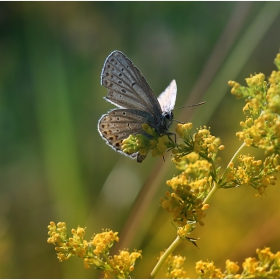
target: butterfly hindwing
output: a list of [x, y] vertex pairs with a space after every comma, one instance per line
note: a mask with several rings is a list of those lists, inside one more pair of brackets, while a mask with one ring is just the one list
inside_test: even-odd
[[121, 149], [122, 141], [127, 138], [132, 134], [134, 135], [139, 134], [145, 134], [142, 128], [142, 123], [150, 123], [152, 120], [152, 116], [149, 115], [138, 110], [130, 109], [114, 109], [109, 112], [101, 117], [98, 124], [98, 130], [103, 139], [105, 139], [106, 143], [110, 146], [115, 150], [123, 153]]

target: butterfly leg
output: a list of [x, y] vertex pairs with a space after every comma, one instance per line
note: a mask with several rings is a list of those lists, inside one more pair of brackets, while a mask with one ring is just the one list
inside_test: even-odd
[[[169, 133], [165, 133], [167, 134], [169, 139], [171, 139], [169, 140], [176, 143], [174, 144], [177, 144], [176, 139], [176, 134], [175, 133], [167, 132]], [[173, 139], [171, 137], [172, 134], [174, 137], [174, 142]]]

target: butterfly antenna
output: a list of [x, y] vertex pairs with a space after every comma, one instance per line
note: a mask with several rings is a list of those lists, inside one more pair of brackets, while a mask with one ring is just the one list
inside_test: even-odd
[[181, 107], [174, 108], [173, 110], [178, 109], [186, 108], [189, 107], [193, 107], [202, 105], [206, 103], [206, 101], [202, 101], [204, 102], [201, 102], [197, 104], [189, 105]]
[[181, 124], [184, 124], [184, 122], [181, 122], [175, 119], [173, 119], [171, 120]]

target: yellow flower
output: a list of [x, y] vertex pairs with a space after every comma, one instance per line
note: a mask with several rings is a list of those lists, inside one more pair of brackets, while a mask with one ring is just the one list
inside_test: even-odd
[[185, 225], [181, 227], [178, 227], [177, 231], [177, 235], [182, 238], [186, 238], [187, 236], [190, 232], [192, 228], [193, 227], [189, 224]]
[[238, 279], [254, 279], [258, 278], [265, 279], [267, 278], [272, 279], [280, 279], [280, 272], [279, 268], [280, 262], [280, 251], [275, 254], [270, 252], [270, 248], [265, 248], [261, 250], [259, 249], [256, 250], [259, 259], [251, 257], [246, 258], [242, 265], [243, 270], [240, 274], [236, 273], [239, 271], [239, 265], [236, 263], [229, 260], [226, 261], [226, 268], [224, 273], [221, 273], [221, 270], [216, 268], [213, 262], [209, 262], [198, 261], [195, 268], [199, 278], [210, 278], [208, 279], [215, 278]]
[[157, 141], [155, 141], [151, 140], [151, 146], [153, 146], [152, 152], [152, 156], [154, 157], [158, 155], [159, 156], [163, 156], [168, 147], [168, 145], [170, 141], [167, 135], [165, 135], [163, 136], [158, 138]]
[[249, 87], [258, 86], [262, 86], [265, 78], [265, 75], [263, 73], [259, 73], [259, 74], [252, 76], [251, 74], [251, 77], [245, 79], [247, 84]]
[[[171, 253], [165, 261], [164, 265], [166, 276], [167, 278], [176, 279], [183, 279], [187, 278], [187, 274], [183, 267], [184, 265], [185, 259], [186, 258], [179, 255], [172, 255]], [[163, 255], [163, 252], [161, 252], [161, 256], [160, 257]]]
[[274, 185], [276, 178], [272, 173], [278, 172], [278, 168], [280, 171], [280, 162], [279, 155], [273, 155], [266, 158], [264, 162], [260, 160], [255, 160], [254, 156], [246, 155], [240, 155], [238, 159], [239, 162], [236, 166], [232, 163], [229, 164], [227, 174], [226, 172], [225, 179], [226, 183], [222, 186], [225, 188], [234, 187], [242, 185], [249, 185], [253, 187], [258, 191], [258, 195], [264, 194], [265, 188], [269, 185]]
[[199, 276], [199, 278], [208, 279], [206, 278], [215, 279], [222, 279], [224, 278], [224, 274], [222, 273], [220, 269], [216, 268], [213, 262], [208, 262], [198, 261], [196, 264], [195, 268], [197, 273]]
[[[257, 74], [246, 79], [247, 87], [241, 86], [235, 82], [229, 80], [229, 84], [232, 88], [232, 93], [236, 95], [239, 98], [245, 98], [246, 103], [243, 109], [243, 112], [248, 115], [246, 121], [239, 122], [243, 130], [235, 134], [248, 146], [258, 147], [265, 150], [265, 155], [270, 155], [274, 153], [279, 154], [280, 150], [280, 71], [275, 71], [274, 70], [269, 78], [269, 85], [265, 80], [264, 73]], [[279, 53], [275, 59], [275, 63], [279, 70]]]
[[152, 156], [163, 156], [166, 150], [171, 147], [173, 146], [170, 140], [167, 135], [158, 135], [155, 131], [155, 129], [150, 127], [149, 125], [144, 123], [142, 126], [143, 131], [147, 134], [143, 135], [145, 134], [130, 135], [128, 138], [123, 140], [121, 148], [124, 153], [131, 154], [138, 152], [143, 156], [145, 156], [150, 152], [148, 151], [152, 150]]
[[178, 125], [177, 123], [176, 131], [179, 135], [182, 138], [186, 140], [190, 137], [190, 133], [192, 129], [193, 126], [192, 123], [187, 123], [183, 124], [179, 123]]
[[129, 278], [130, 273], [134, 270], [135, 263], [137, 259], [138, 258], [142, 257], [140, 251], [138, 252], [134, 252], [130, 253], [125, 250], [121, 250], [123, 251], [120, 251], [119, 255], [114, 255], [114, 257], [110, 258], [109, 261], [110, 266], [114, 269], [110, 270], [106, 270], [104, 273], [106, 278]]
[[[141, 252], [137, 251], [130, 253], [126, 250], [120, 252], [120, 254], [113, 257], [109, 256], [109, 251], [115, 242], [119, 241], [118, 233], [108, 229], [100, 233], [93, 236], [91, 241], [84, 240], [85, 228], [78, 227], [77, 229], [72, 229], [71, 232], [73, 236], [69, 238], [67, 235], [66, 223], [58, 223], [57, 226], [54, 222], [50, 222], [48, 235], [52, 237], [48, 238], [48, 243], [52, 243], [56, 245], [55, 249], [57, 252], [57, 256], [60, 262], [64, 261], [73, 256], [81, 257], [84, 261], [84, 266], [87, 270], [92, 266], [97, 269], [103, 270], [104, 272], [105, 278], [130, 278], [130, 272], [134, 271], [134, 266], [137, 258], [141, 257]], [[54, 234], [56, 238], [53, 238]], [[55, 241], [58, 240], [58, 243]]]
[[94, 247], [95, 245], [94, 254], [98, 256], [103, 253], [105, 253], [109, 250], [108, 249], [112, 247], [115, 241], [119, 241], [118, 233], [116, 231], [114, 234], [114, 232], [110, 230], [111, 231], [106, 231], [95, 235], [91, 243]]
[[233, 262], [229, 260], [227, 260], [226, 263], [226, 268], [227, 274], [232, 275], [236, 274], [240, 268], [239, 267], [237, 264], [238, 263]]

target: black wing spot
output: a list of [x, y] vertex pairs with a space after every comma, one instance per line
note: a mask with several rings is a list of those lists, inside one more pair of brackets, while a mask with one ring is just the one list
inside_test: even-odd
[[122, 113], [125, 117], [126, 113], [126, 112], [122, 112]]
[[124, 93], [126, 93], [126, 90], [122, 89], [121, 91]]
[[119, 80], [118, 83], [121, 84], [122, 84], [122, 81]]
[[120, 74], [117, 76], [122, 77], [123, 76], [122, 73], [118, 73]]
[[134, 82], [131, 84], [132, 88], [135, 84], [136, 86], [136, 82]]
[[124, 68], [121, 68], [122, 73], [124, 70]]

